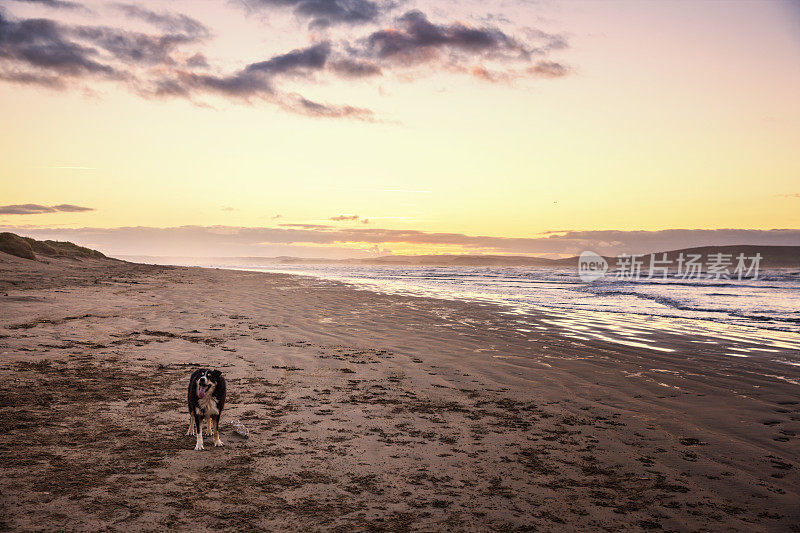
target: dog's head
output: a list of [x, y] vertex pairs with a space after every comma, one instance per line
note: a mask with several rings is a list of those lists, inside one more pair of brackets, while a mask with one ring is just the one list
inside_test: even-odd
[[197, 379], [196, 385], [197, 389], [196, 390], [198, 398], [202, 399], [207, 395], [212, 394], [216, 388], [221, 378], [221, 372], [218, 370], [204, 370]]

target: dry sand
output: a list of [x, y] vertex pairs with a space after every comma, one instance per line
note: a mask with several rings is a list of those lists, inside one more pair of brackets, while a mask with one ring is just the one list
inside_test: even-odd
[[[0, 254], [0, 405], [4, 430], [1, 435], [0, 530], [225, 530], [452, 531], [686, 530], [800, 531], [800, 368], [764, 360], [731, 358], [718, 347], [664, 339], [678, 350], [670, 354], [565, 338], [556, 330], [521, 332], [494, 306], [374, 294], [310, 278], [208, 269], [152, 267], [119, 262], [52, 260], [47, 265]], [[194, 437], [186, 436], [185, 393], [189, 373], [197, 366], [219, 367], [227, 377], [229, 396], [220, 427], [225, 447], [194, 451]], [[229, 422], [239, 418], [251, 431], [248, 441], [235, 435]]]

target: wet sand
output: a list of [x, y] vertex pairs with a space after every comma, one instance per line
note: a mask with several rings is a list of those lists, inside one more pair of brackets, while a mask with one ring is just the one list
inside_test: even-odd
[[[774, 362], [775, 356], [734, 358], [724, 340], [715, 345], [665, 336], [670, 353], [567, 337], [545, 316], [528, 318], [546, 328], [522, 332], [501, 308], [490, 305], [383, 295], [306, 277], [195, 268], [157, 267], [118, 262], [54, 260], [45, 265], [0, 254], [0, 401], [4, 430], [0, 437], [0, 529], [25, 530], [273, 530], [400, 531], [633, 530], [800, 531], [800, 367]], [[225, 447], [194, 451], [194, 437], [186, 436], [185, 391], [189, 374], [198, 365], [219, 368], [227, 376], [229, 395], [220, 428]], [[234, 434], [230, 421], [240, 419], [251, 432], [248, 440]]]

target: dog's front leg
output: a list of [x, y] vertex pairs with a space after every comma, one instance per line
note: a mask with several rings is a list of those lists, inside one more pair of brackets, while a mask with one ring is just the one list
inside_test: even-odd
[[195, 425], [197, 432], [197, 440], [195, 450], [204, 450], [203, 443], [203, 428], [202, 426], [203, 420], [200, 415], [195, 415]]

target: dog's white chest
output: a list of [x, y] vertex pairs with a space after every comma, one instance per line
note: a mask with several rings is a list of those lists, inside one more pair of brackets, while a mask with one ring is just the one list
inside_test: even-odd
[[218, 415], [219, 413], [217, 406], [217, 400], [212, 395], [208, 395], [202, 399], [198, 399], [198, 405], [196, 408], [196, 413], [203, 416], [207, 417]]

